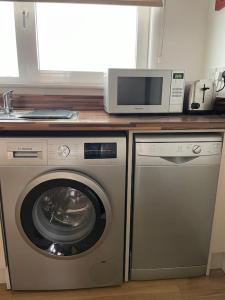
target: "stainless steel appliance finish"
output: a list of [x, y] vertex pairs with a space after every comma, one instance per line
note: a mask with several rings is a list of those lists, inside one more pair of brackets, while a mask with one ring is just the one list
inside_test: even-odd
[[126, 137], [120, 136], [57, 138], [0, 138], [0, 175], [2, 199], [2, 205], [7, 252], [7, 258], [10, 276], [12, 290], [48, 290], [86, 288], [102, 286], [120, 285], [123, 281], [124, 231], [125, 205], [126, 142]]
[[133, 210], [133, 229], [131, 255], [131, 268], [130, 277], [134, 280], [143, 280], [197, 276], [205, 274], [207, 264], [217, 186], [222, 143], [220, 135], [210, 134], [201, 134], [197, 135], [189, 134], [178, 135], [170, 134], [162, 135], [137, 135], [135, 141], [136, 154], [135, 159], [135, 168]]
[[107, 74], [105, 75], [104, 104], [106, 112], [115, 114], [124, 113], [172, 113], [178, 113], [183, 111], [184, 85], [185, 87], [184, 75], [184, 71], [172, 70], [168, 70], [138, 69], [109, 69]]
[[13, 111], [7, 114], [5, 110], [1, 111], [0, 112], [0, 120], [12, 120], [31, 119], [45, 120], [52, 119], [71, 119], [76, 120], [80, 114], [76, 111], [72, 111], [57, 109], [59, 110], [47, 109], [42, 109], [44, 110], [36, 109], [38, 110], [28, 111]]
[[214, 81], [207, 79], [203, 79], [193, 83], [188, 90], [187, 95], [187, 99], [185, 99], [185, 104], [184, 106], [186, 111], [199, 113], [197, 112], [206, 112], [213, 111], [216, 97], [216, 86]]
[[79, 113], [68, 110], [56, 109], [35, 109], [35, 110], [21, 114], [21, 118], [30, 119], [71, 119], [74, 115], [75, 113], [76, 115]]

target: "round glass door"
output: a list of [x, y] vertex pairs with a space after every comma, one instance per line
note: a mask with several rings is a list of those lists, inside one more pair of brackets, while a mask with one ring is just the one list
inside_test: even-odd
[[103, 202], [94, 190], [85, 184], [75, 180], [67, 179], [53, 179], [42, 182], [31, 189], [26, 195], [22, 203], [20, 211], [20, 221], [24, 232], [32, 243], [47, 254], [55, 256], [70, 256], [79, 254], [93, 247], [100, 239], [106, 227], [106, 210]]

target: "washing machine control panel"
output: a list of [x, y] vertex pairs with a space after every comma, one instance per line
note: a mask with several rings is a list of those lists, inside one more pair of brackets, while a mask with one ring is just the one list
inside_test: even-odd
[[110, 163], [115, 164], [119, 164], [122, 158], [125, 154], [121, 152], [121, 147], [124, 142], [124, 138], [106, 137], [76, 137], [74, 138], [66, 138], [48, 139], [48, 165], [70, 165], [72, 166], [78, 164], [98, 164], [102, 165]]
[[98, 164], [98, 165], [119, 164], [124, 161], [126, 154], [123, 150], [127, 140], [122, 136], [116, 137], [112, 136], [106, 137], [83, 137], [55, 138], [51, 137], [43, 138], [4, 138], [0, 139], [0, 165], [7, 165], [30, 166], [37, 165], [68, 166]]
[[53, 143], [49, 143], [48, 148], [48, 160], [52, 162], [56, 162], [62, 160], [72, 160], [76, 159], [93, 160], [116, 159], [117, 157], [117, 143], [102, 143], [94, 142], [74, 143], [70, 143], [72, 142], [65, 144]]

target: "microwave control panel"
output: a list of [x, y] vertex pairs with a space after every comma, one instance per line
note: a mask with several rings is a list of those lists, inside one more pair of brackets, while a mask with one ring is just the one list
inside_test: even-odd
[[173, 71], [172, 74], [171, 85], [170, 104], [170, 112], [182, 112], [183, 110], [184, 93], [185, 85], [184, 71]]

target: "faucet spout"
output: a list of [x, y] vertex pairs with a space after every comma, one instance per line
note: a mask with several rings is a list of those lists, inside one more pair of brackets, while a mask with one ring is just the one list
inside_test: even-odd
[[4, 92], [2, 97], [3, 99], [3, 109], [5, 113], [9, 115], [12, 111], [13, 112], [12, 100], [12, 96], [13, 90], [9, 90], [5, 92], [5, 94]]

